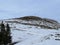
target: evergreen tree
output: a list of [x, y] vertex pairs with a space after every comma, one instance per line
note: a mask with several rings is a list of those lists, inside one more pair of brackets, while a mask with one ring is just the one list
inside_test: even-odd
[[1, 27], [1, 32], [4, 33], [5, 31], [5, 25], [4, 25], [2, 20]]
[[1, 25], [0, 34], [0, 45], [7, 45], [11, 43], [12, 43], [11, 37], [11, 33], [10, 29], [9, 24], [6, 25], [6, 29], [5, 26], [3, 23], [3, 20], [1, 24], [0, 27]]
[[0, 37], [1, 35], [0, 39], [1, 37], [1, 44], [5, 43], [4, 42], [4, 40], [3, 42], [5, 35], [4, 37], [5, 33], [5, 24], [4, 26], [3, 22], [2, 20], [1, 27]]
[[12, 43], [12, 39], [10, 27], [8, 23], [7, 23], [6, 28], [4, 24], [3, 24], [3, 20], [0, 26], [0, 45], [13, 45], [18, 43], [20, 42], [16, 42]]
[[10, 28], [8, 23], [7, 22], [6, 30], [7, 42], [8, 43], [12, 43], [11, 37], [12, 39], [11, 34]]

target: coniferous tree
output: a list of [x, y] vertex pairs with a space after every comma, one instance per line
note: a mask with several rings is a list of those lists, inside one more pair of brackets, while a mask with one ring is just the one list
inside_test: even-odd
[[12, 43], [11, 37], [10, 33], [11, 34], [10, 28], [8, 23], [5, 28], [5, 25], [3, 24], [3, 20], [0, 26], [1, 30], [0, 28], [0, 45], [9, 45], [7, 44]]
[[1, 32], [5, 32], [5, 24], [4, 26], [3, 22], [2, 20], [1, 27]]
[[8, 22], [6, 27], [7, 39], [7, 43], [12, 43], [11, 37], [12, 39], [11, 34], [10, 28]]
[[19, 41], [17, 42], [12, 43], [12, 39], [10, 27], [8, 23], [7, 24], [5, 28], [5, 26], [3, 22], [3, 20], [0, 26], [0, 45], [13, 45], [19, 43]]
[[3, 44], [5, 42], [3, 41], [5, 36], [4, 37], [5, 33], [5, 25], [3, 24], [3, 20], [1, 24], [1, 28], [0, 31], [1, 29], [0, 35], [1, 33], [0, 37], [1, 35], [0, 39], [1, 37], [1, 44]]

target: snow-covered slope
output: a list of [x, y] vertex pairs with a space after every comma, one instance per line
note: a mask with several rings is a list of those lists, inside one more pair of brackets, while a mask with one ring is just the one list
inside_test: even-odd
[[[11, 28], [11, 33], [13, 42], [19, 41], [20, 42], [14, 45], [60, 45], [60, 31], [59, 27], [60, 29], [59, 25], [60, 27], [59, 23], [50, 19], [44, 19], [44, 17], [41, 21], [40, 18], [38, 18], [39, 20], [34, 19], [36, 20], [33, 19], [33, 20], [29, 18], [29, 20], [24, 20], [25, 18], [24, 19], [20, 18], [21, 19], [11, 19], [3, 20], [5, 24], [6, 23], [10, 23], [9, 24]], [[41, 26], [42, 24], [43, 26], [42, 27], [45, 27], [43, 28], [41, 28]], [[54, 29], [50, 29], [50, 27], [52, 28]], [[35, 16], [35, 18], [36, 18], [36, 17]], [[48, 29], [47, 30], [47, 28], [48, 28]], [[57, 28], [58, 28], [58, 29], [57, 30]]]
[[12, 30], [13, 42], [16, 41], [21, 41], [17, 44], [15, 45], [54, 45], [52, 44], [56, 45], [60, 45], [60, 30], [48, 29], [42, 29], [39, 27], [31, 26], [19, 24], [12, 24], [17, 27], [16, 28], [12, 28], [11, 32]]

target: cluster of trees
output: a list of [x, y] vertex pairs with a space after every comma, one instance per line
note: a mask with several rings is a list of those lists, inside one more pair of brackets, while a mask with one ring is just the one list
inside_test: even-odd
[[12, 43], [11, 31], [10, 30], [9, 24], [5, 24], [7, 25], [5, 26], [2, 20], [2, 23], [0, 25], [0, 45], [8, 45]]
[[2, 23], [0, 25], [0, 45], [13, 45], [19, 43], [21, 41], [13, 42], [12, 44], [12, 39], [10, 27], [8, 23], [5, 25], [4, 24], [2, 20]]

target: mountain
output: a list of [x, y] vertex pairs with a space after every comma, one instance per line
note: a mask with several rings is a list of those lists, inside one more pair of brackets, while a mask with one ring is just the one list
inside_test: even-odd
[[[7, 19], [3, 20], [4, 23], [6, 23], [4, 24], [9, 23], [11, 30], [12, 41], [13, 40], [12, 42], [16, 42], [13, 44], [17, 45], [60, 45], [60, 28], [59, 30], [60, 26], [59, 23], [60, 25], [60, 23], [54, 20], [45, 18], [42, 18], [34, 16], [27, 16], [18, 18]], [[2, 21], [1, 19], [0, 22]], [[15, 43], [16, 43], [17, 44], [15, 44]]]
[[51, 19], [43, 18], [35, 16], [24, 16], [26, 17], [14, 18], [7, 20], [5, 20], [5, 22], [10, 23], [18, 23], [22, 24], [27, 25], [37, 26], [41, 28], [52, 29], [59, 29], [60, 27], [60, 23], [57, 21]]

